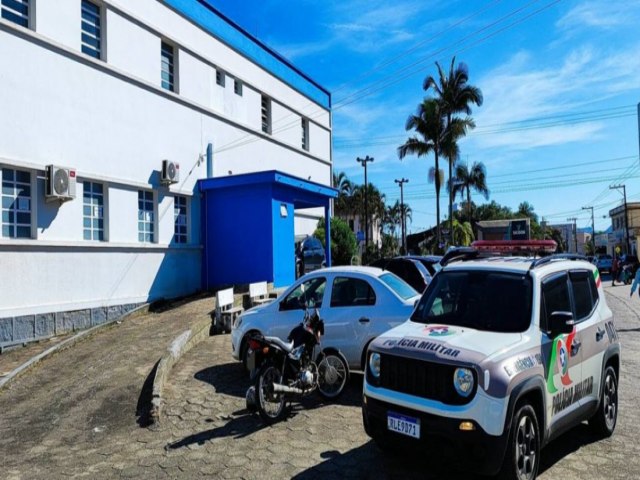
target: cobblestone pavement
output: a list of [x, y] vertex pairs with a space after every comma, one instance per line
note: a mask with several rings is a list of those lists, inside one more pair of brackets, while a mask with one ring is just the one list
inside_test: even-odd
[[0, 379], [10, 373], [15, 369], [37, 355], [71, 337], [73, 333], [66, 334], [31, 343], [25, 346], [16, 346], [3, 352], [0, 356]]
[[[354, 374], [345, 394], [336, 404], [323, 404], [317, 396], [306, 398], [302, 405], [295, 404], [288, 420], [271, 427], [265, 427], [257, 416], [244, 411], [244, 394], [249, 382], [240, 365], [230, 358], [230, 336], [211, 337], [189, 352], [175, 367], [166, 390], [166, 421], [154, 431], [136, 426], [135, 404], [145, 378], [153, 365], [153, 357], [146, 357], [132, 347], [120, 352], [115, 337], [109, 332], [59, 356], [16, 382], [11, 391], [0, 394], [0, 471], [9, 478], [54, 478], [70, 476], [97, 478], [293, 478], [298, 479], [329, 478], [473, 478], [465, 474], [456, 475], [435, 459], [410, 450], [394, 457], [381, 453], [363, 432], [360, 409], [362, 377]], [[640, 364], [640, 297], [628, 298], [629, 287], [606, 287], [607, 294], [623, 344], [623, 363], [620, 388], [620, 409], [617, 429], [612, 439], [600, 440], [591, 435], [586, 425], [579, 426], [556, 440], [543, 451], [540, 479], [635, 479], [640, 468], [640, 417], [634, 408], [640, 389], [637, 374]], [[91, 342], [98, 342], [110, 352], [93, 360]], [[62, 384], [58, 368], [65, 368], [74, 378]], [[143, 338], [131, 325], [128, 335], [140, 335], [126, 342], [134, 345]], [[142, 318], [136, 321], [152, 325], [169, 320]], [[100, 369], [99, 364], [111, 365], [110, 369]], [[178, 317], [180, 309], [169, 313]], [[30, 396], [38, 386], [40, 392]]]

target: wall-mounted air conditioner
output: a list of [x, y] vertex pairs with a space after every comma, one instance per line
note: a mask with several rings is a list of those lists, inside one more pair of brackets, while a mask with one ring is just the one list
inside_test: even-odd
[[179, 171], [180, 167], [178, 163], [167, 160], [163, 160], [162, 164], [161, 177], [161, 184], [167, 185], [179, 182]]
[[74, 199], [76, 195], [76, 170], [68, 168], [52, 165], [46, 166], [46, 181], [45, 196], [47, 201], [65, 201]]

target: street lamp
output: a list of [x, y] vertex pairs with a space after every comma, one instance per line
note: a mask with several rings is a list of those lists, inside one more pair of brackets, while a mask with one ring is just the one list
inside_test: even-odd
[[365, 207], [365, 253], [368, 246], [369, 240], [368, 217], [368, 204], [367, 193], [368, 189], [367, 174], [367, 163], [374, 161], [374, 158], [370, 157], [367, 155], [364, 159], [359, 157], [357, 158], [357, 162], [361, 164], [364, 168], [365, 184], [365, 193], [364, 197]]
[[402, 233], [401, 231], [402, 241], [402, 249], [401, 254], [405, 255], [407, 250], [406, 247], [406, 216], [403, 198], [403, 187], [404, 183], [408, 183], [410, 180], [403, 178], [399, 180], [395, 178], [395, 183], [399, 184], [401, 191], [401, 227]]

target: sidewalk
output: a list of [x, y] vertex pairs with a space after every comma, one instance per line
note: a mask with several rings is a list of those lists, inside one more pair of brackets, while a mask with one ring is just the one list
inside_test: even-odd
[[23, 347], [17, 346], [0, 354], [0, 380], [15, 369], [46, 350], [66, 340], [78, 332], [71, 332], [67, 334], [36, 342], [30, 343]]

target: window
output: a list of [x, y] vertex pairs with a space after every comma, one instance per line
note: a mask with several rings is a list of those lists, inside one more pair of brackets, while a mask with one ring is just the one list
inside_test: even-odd
[[494, 271], [442, 271], [434, 277], [411, 317], [412, 321], [428, 324], [435, 323], [470, 328], [485, 331], [508, 333], [522, 332], [528, 329], [531, 319], [532, 281], [530, 275], [525, 275]]
[[331, 298], [331, 307], [362, 306], [370, 306], [375, 305], [376, 297], [374, 290], [365, 280], [355, 278], [337, 277], [333, 282]]
[[548, 329], [550, 315], [554, 312], [571, 312], [570, 300], [566, 274], [562, 274], [544, 282], [542, 286], [542, 301], [540, 317], [541, 329], [547, 331]]
[[241, 81], [236, 79], [234, 81], [234, 91], [236, 95], [242, 96], [243, 94], [243, 85]]
[[89, 240], [104, 241], [104, 193], [102, 184], [85, 181], [83, 184], [83, 236], [84, 240]]
[[306, 305], [311, 308], [314, 307], [320, 308], [322, 304], [322, 301], [326, 285], [326, 279], [322, 277], [315, 277], [300, 284], [284, 298], [280, 305], [280, 310], [293, 310], [304, 309]]
[[174, 200], [174, 239], [175, 243], [183, 244], [187, 243], [187, 199], [183, 196], [176, 196]]
[[2, 18], [26, 28], [29, 28], [29, 14], [30, 0], [1, 0], [1, 16]]
[[264, 133], [271, 134], [271, 100], [267, 97], [263, 95], [261, 102], [261, 110], [262, 130]]
[[225, 81], [226, 77], [225, 72], [219, 69], [216, 69], [216, 84], [222, 87], [225, 87]]
[[139, 242], [145, 242], [154, 243], [154, 227], [155, 223], [154, 218], [154, 197], [152, 191], [138, 191], [138, 238]]
[[31, 190], [31, 174], [27, 171], [16, 170], [5, 168], [0, 169], [2, 176], [2, 237], [15, 238], [31, 238], [31, 221], [32, 217]]
[[83, 0], [81, 6], [81, 15], [82, 19], [81, 26], [81, 51], [84, 53], [97, 59], [101, 58], [102, 47], [101, 34], [101, 12], [99, 6], [87, 0]]
[[174, 47], [166, 42], [162, 42], [161, 47], [161, 85], [163, 89], [175, 92], [174, 71]]
[[588, 317], [592, 311], [595, 303], [592, 298], [591, 289], [589, 282], [590, 272], [584, 272], [571, 272], [570, 275], [574, 298], [576, 314], [576, 321], [584, 319]]
[[307, 119], [303, 118], [301, 120], [301, 135], [302, 133], [301, 143], [302, 149], [309, 151], [309, 122]]
[[394, 292], [402, 299], [407, 300], [418, 295], [416, 291], [405, 282], [393, 274], [385, 273], [378, 278], [384, 283]]

